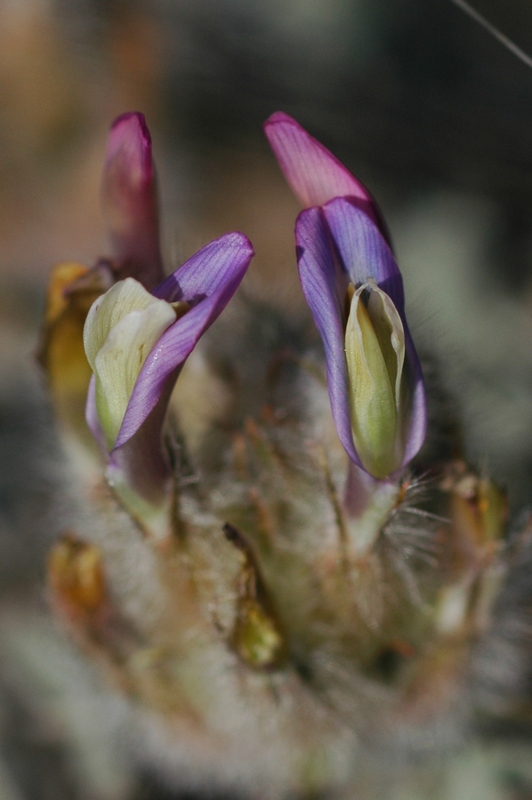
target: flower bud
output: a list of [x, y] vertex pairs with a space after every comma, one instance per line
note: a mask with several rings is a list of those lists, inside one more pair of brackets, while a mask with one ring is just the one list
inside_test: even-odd
[[112, 246], [112, 261], [115, 274], [120, 277], [133, 276], [151, 291], [164, 278], [159, 243], [159, 221], [155, 172], [152, 156], [151, 138], [143, 115], [136, 112], [121, 115], [113, 124], [108, 138], [102, 185], [102, 201]]
[[166, 538], [173, 491], [172, 464], [164, 434], [166, 414], [171, 394], [181, 368], [201, 337], [225, 307], [240, 284], [253, 255], [253, 249], [248, 239], [240, 233], [230, 233], [206, 245], [150, 293], [135, 279], [129, 278], [116, 284], [91, 306], [84, 329], [84, 344], [87, 358], [94, 374], [87, 397], [86, 419], [91, 431], [104, 450], [108, 462], [106, 478], [115, 495], [147, 532], [158, 539]]

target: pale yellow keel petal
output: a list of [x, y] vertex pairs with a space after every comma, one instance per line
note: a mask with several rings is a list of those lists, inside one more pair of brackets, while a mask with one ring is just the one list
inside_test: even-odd
[[129, 278], [112, 287], [104, 296], [96, 301], [90, 310], [84, 330], [84, 343], [87, 357], [96, 377], [96, 402], [99, 419], [110, 449], [114, 445], [136, 381], [146, 358], [163, 333], [176, 320], [176, 313], [169, 303], [155, 298], [133, 279]]

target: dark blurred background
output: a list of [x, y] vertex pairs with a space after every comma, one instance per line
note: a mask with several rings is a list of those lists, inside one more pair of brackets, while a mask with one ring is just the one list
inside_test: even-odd
[[[261, 124], [275, 109], [289, 112], [330, 148], [372, 189], [387, 217], [405, 278], [415, 336], [440, 361], [444, 377], [462, 408], [469, 455], [508, 488], [515, 512], [530, 501], [532, 468], [532, 72], [448, 0], [0, 0], [0, 532], [0, 799], [7, 800], [156, 797], [149, 779], [132, 775], [126, 761], [108, 748], [101, 730], [120, 725], [122, 711], [117, 701], [93, 702], [93, 680], [48, 619], [43, 584], [45, 553], [58, 527], [49, 500], [59, 472], [55, 440], [38, 371], [33, 362], [48, 272], [56, 260], [78, 260], [90, 264], [106, 251], [105, 226], [99, 211], [99, 185], [107, 130], [114, 117], [128, 110], [143, 110], [152, 132], [162, 199], [164, 245], [169, 269], [207, 241], [233, 228], [245, 231], [258, 251], [247, 289], [291, 311], [301, 306], [291, 239], [296, 206], [261, 135]], [[527, 52], [532, 54], [532, 4], [527, 0], [475, 0], [475, 7]]]

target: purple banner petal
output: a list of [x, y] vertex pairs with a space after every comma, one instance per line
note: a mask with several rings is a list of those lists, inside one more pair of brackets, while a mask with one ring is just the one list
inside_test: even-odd
[[368, 191], [341, 163], [331, 152], [315, 139], [290, 116], [282, 112], [275, 112], [264, 124], [265, 133], [288, 183], [302, 204], [307, 207], [322, 205], [334, 197], [341, 196], [351, 196], [373, 204], [373, 199]]
[[147, 288], [151, 290], [162, 280], [163, 275], [159, 244], [159, 228], [156, 183], [152, 158], [151, 138], [143, 114], [132, 112], [119, 117], [113, 124], [108, 138], [102, 187], [102, 198], [105, 217], [108, 225], [118, 272], [137, 279]]
[[337, 197], [348, 197], [351, 203], [375, 221], [385, 238], [390, 241], [388, 229], [378, 206], [370, 192], [329, 150], [313, 137], [295, 120], [283, 112], [275, 112], [264, 124], [265, 134], [287, 181], [294, 193], [305, 207], [320, 206]]

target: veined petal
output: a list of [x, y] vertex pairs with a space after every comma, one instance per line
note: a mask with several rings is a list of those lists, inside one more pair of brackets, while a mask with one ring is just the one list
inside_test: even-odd
[[[386, 225], [368, 190], [324, 147], [287, 115], [279, 112], [271, 116], [264, 125], [266, 135], [290, 186], [303, 204], [318, 207], [302, 212], [296, 223], [297, 258], [303, 290], [324, 344], [331, 409], [339, 438], [352, 461], [365, 469], [357, 449], [364, 450], [360, 435], [356, 432], [357, 443], [353, 438], [351, 391], [360, 380], [365, 383], [366, 422], [362, 426], [370, 429], [370, 440], [382, 439], [384, 443], [375, 457], [379, 463], [368, 471], [380, 478], [405, 465], [416, 455], [423, 443], [426, 430], [426, 399], [420, 363], [407, 327], [402, 277], [394, 258]], [[345, 352], [345, 307], [348, 285], [372, 287], [367, 308], [364, 300], [352, 320], [349, 335], [351, 351], [350, 381]], [[375, 381], [375, 392], [368, 389], [378, 370], [379, 361], [382, 380]], [[387, 422], [396, 415], [392, 426]]]
[[302, 204], [307, 207], [321, 205], [338, 196], [352, 196], [368, 202], [373, 202], [369, 192], [341, 163], [331, 152], [313, 137], [295, 120], [283, 112], [275, 112], [264, 124], [265, 133], [288, 183]]
[[164, 295], [172, 300], [179, 299], [192, 304], [192, 308], [165, 331], [145, 361], [132, 392], [115, 447], [119, 448], [133, 436], [156, 406], [169, 380], [174, 381], [179, 368], [191, 352], [201, 336], [219, 315], [235, 292], [243, 277], [254, 253], [251, 243], [243, 234], [233, 233], [222, 237], [204, 248], [171, 276], [155, 293], [159, 296]]
[[172, 302], [183, 300], [192, 304], [216, 292], [235, 279], [240, 282], [254, 253], [251, 243], [246, 236], [238, 232], [231, 232], [209, 243], [191, 257], [160, 284], [153, 292], [153, 296]]
[[305, 207], [323, 205], [335, 197], [346, 197], [378, 224], [384, 236], [389, 240], [389, 235], [381, 213], [369, 190], [357, 179], [350, 172], [329, 150], [313, 137], [295, 120], [283, 112], [275, 112], [264, 124], [265, 133], [286, 179], [294, 193]]
[[340, 303], [329, 231], [321, 209], [312, 208], [302, 212], [296, 222], [296, 241], [299, 273], [303, 291], [323, 341], [325, 351], [328, 389], [332, 413], [339, 438], [350, 458], [358, 465], [362, 465], [354, 446], [351, 424], [347, 367], [344, 350], [343, 310]]
[[404, 322], [404, 294], [402, 277], [392, 252], [377, 225], [363, 212], [356, 208], [344, 198], [336, 198], [324, 206], [323, 210], [331, 235], [341, 259], [344, 269], [352, 283], [357, 286], [372, 279], [392, 300]]
[[105, 216], [108, 224], [118, 271], [125, 268], [128, 275], [136, 278], [150, 290], [163, 278], [159, 241], [159, 227], [156, 183], [152, 157], [151, 139], [143, 114], [132, 112], [119, 117], [113, 124], [108, 140], [103, 178], [102, 195]]
[[171, 305], [152, 296], [133, 278], [118, 283], [94, 303], [89, 312], [84, 330], [84, 343], [87, 357], [96, 377], [95, 398], [98, 417], [109, 448], [113, 446], [119, 431], [136, 380], [147, 356], [164, 331], [175, 321], [176, 315]]

